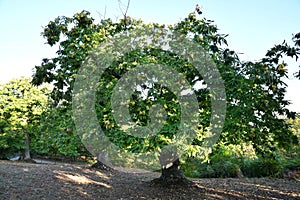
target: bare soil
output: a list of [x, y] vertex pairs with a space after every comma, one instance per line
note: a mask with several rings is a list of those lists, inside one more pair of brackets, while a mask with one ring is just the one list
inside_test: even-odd
[[134, 173], [117, 171], [110, 172], [102, 170], [91, 169], [89, 165], [83, 164], [67, 164], [63, 163], [49, 164], [38, 164], [7, 161], [0, 161], [0, 200], [13, 199], [96, 199], [117, 199], [121, 200], [130, 199], [300, 199], [300, 180], [265, 178], [247, 178], [235, 179], [231, 178], [223, 179], [191, 179], [195, 184], [189, 187], [177, 186], [162, 187], [151, 185], [150, 181], [155, 178], [160, 177], [159, 173], [140, 171], [134, 171]]

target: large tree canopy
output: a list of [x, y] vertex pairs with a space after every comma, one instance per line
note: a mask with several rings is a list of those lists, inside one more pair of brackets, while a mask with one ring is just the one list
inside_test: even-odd
[[[146, 24], [140, 20], [135, 20], [128, 17], [117, 22], [108, 19], [102, 20], [98, 25], [86, 10], [71, 17], [59, 17], [52, 21], [44, 28], [43, 35], [50, 47], [59, 42], [59, 47], [56, 58], [45, 58], [40, 66], [36, 66], [36, 70], [32, 82], [38, 85], [46, 82], [54, 85], [52, 96], [56, 105], [63, 103], [71, 103], [73, 88], [77, 73], [91, 50], [116, 34], [129, 30], [135, 30], [142, 26], [165, 29], [183, 34], [189, 39], [201, 45], [213, 59], [224, 81], [227, 99], [227, 109], [225, 125], [220, 140], [226, 144], [234, 144], [245, 143], [253, 145], [257, 153], [263, 154], [272, 152], [277, 147], [287, 147], [294, 142], [296, 142], [295, 135], [291, 132], [282, 116], [292, 117], [295, 115], [286, 108], [289, 103], [284, 97], [287, 87], [282, 78], [287, 77], [286, 64], [280, 57], [285, 54], [292, 57], [297, 56], [299, 50], [289, 47], [285, 48], [285, 43], [279, 48], [275, 46], [258, 62], [240, 61], [237, 54], [233, 51], [227, 48], [226, 35], [219, 33], [217, 28], [210, 19], [197, 19], [193, 12], [180, 22], [174, 25]], [[114, 120], [109, 102], [111, 97], [113, 88], [124, 74], [133, 70], [138, 65], [151, 63], [168, 65], [184, 75], [186, 79], [193, 88], [198, 100], [200, 112], [199, 119], [200, 119], [199, 128], [192, 144], [186, 148], [186, 153], [191, 156], [197, 156], [202, 152], [200, 147], [207, 132], [211, 117], [211, 94], [201, 75], [196, 71], [194, 66], [186, 60], [171, 52], [149, 47], [145, 47], [140, 49], [136, 49], [115, 60], [102, 76], [99, 81], [96, 105], [99, 123], [110, 140], [123, 149], [132, 152], [145, 152], [159, 148], [175, 140], [174, 135], [178, 129], [178, 124], [180, 109], [173, 93], [158, 83], [150, 86], [145, 84], [140, 87], [147, 91], [147, 95], [142, 94], [141, 90], [136, 90], [131, 99], [129, 108], [132, 120], [141, 125], [147, 125], [149, 121], [149, 108], [155, 104], [161, 105], [167, 114], [166, 125], [162, 128], [157, 136], [143, 139], [124, 134]], [[295, 38], [299, 38], [298, 33]]]

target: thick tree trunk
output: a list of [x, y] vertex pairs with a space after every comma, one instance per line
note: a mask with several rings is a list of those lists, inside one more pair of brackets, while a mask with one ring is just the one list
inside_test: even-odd
[[168, 165], [167, 166], [163, 165], [162, 166], [162, 172], [160, 177], [151, 181], [152, 184], [166, 186], [178, 185], [181, 186], [188, 185], [192, 184], [192, 181], [188, 180], [185, 176], [183, 172], [181, 167], [179, 158]]
[[162, 169], [162, 173], [160, 179], [168, 181], [179, 181], [186, 178], [185, 177], [185, 176], [180, 165], [180, 160], [178, 159], [174, 161], [171, 166], [163, 166]]
[[20, 158], [22, 160], [31, 160], [30, 149], [30, 138], [28, 133], [26, 133], [26, 138], [24, 142], [26, 147], [26, 148], [22, 150], [22, 154]]
[[30, 149], [30, 137], [28, 133], [26, 133], [26, 137], [24, 141], [26, 148], [21, 151], [21, 155], [19, 159], [20, 160], [21, 160], [31, 163], [37, 163], [31, 158]]

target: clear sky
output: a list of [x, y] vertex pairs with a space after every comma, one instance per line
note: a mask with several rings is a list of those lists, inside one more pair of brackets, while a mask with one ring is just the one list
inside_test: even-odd
[[[200, 5], [203, 11], [202, 17], [213, 20], [220, 30], [220, 33], [229, 34], [228, 41], [230, 48], [241, 53], [245, 53], [240, 58], [250, 60], [257, 60], [264, 56], [267, 50], [275, 44], [281, 43], [284, 40], [291, 42], [292, 34], [300, 32], [300, 0], [226, 0], [131, 0], [128, 16], [139, 18], [147, 22], [156, 22], [169, 24], [173, 24], [181, 20], [194, 10], [196, 3]], [[0, 82], [5, 82], [13, 78], [17, 78], [21, 76], [31, 76], [33, 67], [41, 63], [42, 58], [50, 57], [54, 56], [56, 49], [45, 45], [45, 41], [40, 35], [43, 26], [47, 25], [49, 21], [60, 15], [72, 16], [77, 12], [84, 10], [88, 10], [96, 20], [102, 19], [104, 14], [114, 20], [122, 16], [119, 6], [118, 0], [4, 0], [0, 0], [0, 22], [1, 26], [0, 37]], [[294, 104], [289, 107], [295, 111], [300, 112], [300, 80], [291, 77], [287, 82], [289, 86], [286, 98], [290, 100]], [[289, 73], [291, 74], [299, 69], [295, 62], [290, 62]], [[127, 3], [127, 0], [122, 0], [123, 5]]]

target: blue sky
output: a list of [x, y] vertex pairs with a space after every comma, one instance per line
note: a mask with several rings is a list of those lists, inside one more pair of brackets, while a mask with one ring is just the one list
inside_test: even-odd
[[[128, 15], [136, 18], [140, 18], [147, 22], [156, 22], [169, 24], [173, 24], [181, 20], [194, 10], [194, 8], [197, 3], [201, 6], [203, 13], [202, 17], [213, 20], [220, 30], [220, 33], [229, 34], [228, 41], [230, 48], [238, 52], [244, 53], [240, 58], [250, 60], [257, 60], [264, 56], [267, 50], [275, 44], [281, 43], [284, 39], [290, 42], [293, 33], [300, 32], [300, 0], [253, 0], [249, 1], [235, 0], [155, 0], [131, 0]], [[100, 20], [101, 16], [105, 13], [107, 17], [114, 19], [121, 18], [122, 15], [119, 7], [118, 0], [44, 0], [0, 0], [0, 22], [1, 26], [0, 39], [0, 82], [5, 82], [13, 78], [17, 78], [21, 76], [31, 76], [33, 67], [41, 63], [42, 58], [54, 56], [56, 49], [50, 47], [44, 44], [46, 42], [40, 35], [43, 26], [47, 25], [49, 21], [60, 15], [72, 16], [77, 12], [84, 10], [90, 11], [96, 20]], [[292, 101], [291, 109], [300, 113], [300, 91], [299, 93], [300, 80], [293, 78], [287, 81], [289, 86], [286, 98]], [[290, 75], [299, 69], [297, 64], [289, 60], [290, 65], [289, 70]], [[126, 4], [127, 0], [122, 0], [122, 3]]]

